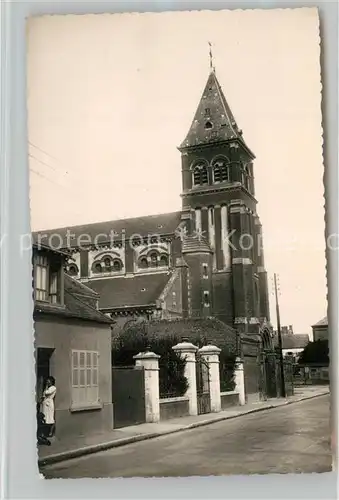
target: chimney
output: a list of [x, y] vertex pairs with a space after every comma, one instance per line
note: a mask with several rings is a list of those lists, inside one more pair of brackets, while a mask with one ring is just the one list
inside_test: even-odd
[[295, 333], [293, 331], [293, 325], [289, 325], [289, 333], [291, 334]]
[[281, 330], [282, 335], [287, 335], [289, 332], [289, 330], [287, 326], [283, 326], [282, 325]]

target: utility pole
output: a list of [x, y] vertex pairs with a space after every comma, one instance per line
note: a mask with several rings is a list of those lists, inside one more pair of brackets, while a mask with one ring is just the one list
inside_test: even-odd
[[284, 370], [283, 354], [282, 345], [281, 326], [280, 321], [280, 313], [278, 297], [277, 282], [277, 277], [275, 273], [274, 274], [274, 287], [275, 295], [276, 307], [277, 329], [278, 333], [279, 351], [280, 360], [281, 382], [281, 393], [282, 397], [286, 397], [285, 383]]

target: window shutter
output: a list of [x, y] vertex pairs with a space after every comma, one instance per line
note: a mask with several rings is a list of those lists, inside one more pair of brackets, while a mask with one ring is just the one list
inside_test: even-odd
[[76, 407], [89, 406], [99, 403], [99, 366], [98, 368], [99, 353], [95, 351], [72, 351], [72, 405]]

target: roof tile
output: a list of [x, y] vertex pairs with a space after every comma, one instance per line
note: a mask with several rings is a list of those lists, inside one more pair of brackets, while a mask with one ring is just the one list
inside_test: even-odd
[[162, 273], [157, 273], [137, 275], [132, 277], [121, 277], [91, 280], [87, 285], [98, 293], [100, 297], [99, 304], [100, 309], [132, 307], [139, 306], [144, 306], [154, 304], [159, 297], [165, 286], [169, 280], [172, 274], [171, 272], [166, 272]]

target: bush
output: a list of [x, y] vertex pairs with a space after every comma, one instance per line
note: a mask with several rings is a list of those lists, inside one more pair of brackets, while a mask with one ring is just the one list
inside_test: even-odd
[[314, 364], [312, 363], [327, 365], [329, 364], [329, 353], [328, 340], [323, 339], [312, 342], [309, 342], [305, 348], [300, 355], [298, 363], [301, 364]]
[[113, 366], [131, 366], [135, 364], [133, 357], [139, 353], [148, 350], [152, 351], [160, 356], [159, 363], [159, 375], [160, 397], [168, 397], [183, 396], [186, 392], [188, 388], [188, 382], [184, 374], [186, 361], [181, 358], [180, 355], [173, 351], [172, 347], [181, 341], [175, 337], [157, 338], [150, 338], [147, 333], [147, 325], [138, 322], [138, 324], [129, 326], [114, 342], [112, 350], [112, 362]]
[[234, 378], [235, 374], [235, 364], [236, 356], [233, 354], [229, 354], [226, 349], [222, 349], [220, 356], [220, 384], [221, 392], [232, 391], [235, 389], [235, 382]]

